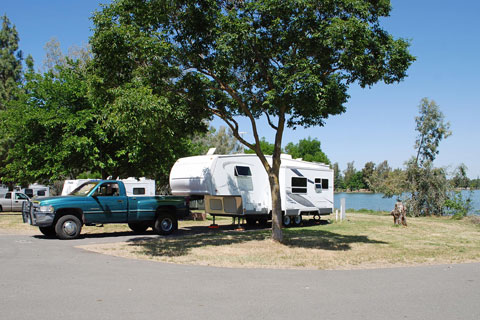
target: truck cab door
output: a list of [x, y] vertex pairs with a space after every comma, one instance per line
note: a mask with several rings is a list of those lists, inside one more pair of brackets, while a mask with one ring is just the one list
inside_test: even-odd
[[[86, 219], [92, 222], [107, 223], [118, 223], [127, 221], [128, 209], [128, 197], [120, 195], [120, 189], [117, 182], [105, 182], [98, 186], [92, 197], [94, 201], [93, 205], [97, 205], [97, 212], [93, 218], [94, 219]], [[96, 220], [98, 221], [91, 221]]]
[[23, 202], [28, 201], [29, 199], [25, 194], [21, 193], [15, 193], [15, 199], [12, 199], [12, 211], [21, 211]]

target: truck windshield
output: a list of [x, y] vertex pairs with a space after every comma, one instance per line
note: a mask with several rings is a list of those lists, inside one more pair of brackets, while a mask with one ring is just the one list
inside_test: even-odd
[[97, 187], [98, 182], [85, 182], [71, 192], [70, 191], [69, 195], [80, 196], [86, 196], [96, 185]]

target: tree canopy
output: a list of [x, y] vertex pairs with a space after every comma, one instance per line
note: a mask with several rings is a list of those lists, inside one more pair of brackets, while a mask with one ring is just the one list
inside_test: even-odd
[[[408, 41], [401, 39], [395, 39], [380, 27], [380, 19], [389, 15], [391, 2], [384, 0], [299, 1], [287, 0], [247, 0], [243, 1], [215, 0], [196, 1], [192, 0], [166, 1], [118, 0], [103, 8], [93, 19], [95, 25], [92, 48], [96, 56], [95, 66], [104, 79], [102, 83], [107, 86], [117, 86], [137, 78], [157, 93], [198, 116], [207, 113], [223, 118], [239, 141], [256, 152], [268, 173], [272, 192], [273, 214], [273, 236], [275, 240], [282, 240], [279, 183], [280, 153], [285, 127], [323, 125], [328, 116], [344, 112], [348, 86], [355, 81], [362, 87], [370, 86], [379, 81], [390, 83], [402, 80], [414, 58], [408, 51]], [[261, 115], [265, 116], [267, 123], [275, 132], [275, 146], [270, 164], [260, 148], [257, 122]], [[247, 141], [241, 136], [236, 116], [246, 116], [249, 120], [254, 141]]]

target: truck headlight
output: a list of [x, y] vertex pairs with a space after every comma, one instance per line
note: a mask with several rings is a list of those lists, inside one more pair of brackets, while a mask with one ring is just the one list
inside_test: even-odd
[[48, 206], [41, 206], [39, 207], [39, 211], [45, 213], [53, 213], [54, 211], [54, 207], [50, 205]]

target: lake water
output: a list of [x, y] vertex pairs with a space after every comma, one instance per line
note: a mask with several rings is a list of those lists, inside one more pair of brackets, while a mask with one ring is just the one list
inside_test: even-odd
[[[353, 209], [357, 210], [362, 209], [367, 209], [379, 211], [389, 211], [393, 210], [396, 201], [396, 197], [388, 198], [384, 198], [383, 194], [373, 193], [335, 193], [334, 198], [334, 202], [335, 208], [340, 208], [340, 199], [345, 197], [346, 201], [346, 209]], [[475, 190], [471, 191], [461, 191], [464, 199], [465, 199], [471, 194], [473, 210], [477, 214], [479, 214], [480, 206], [480, 190]]]

